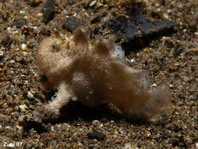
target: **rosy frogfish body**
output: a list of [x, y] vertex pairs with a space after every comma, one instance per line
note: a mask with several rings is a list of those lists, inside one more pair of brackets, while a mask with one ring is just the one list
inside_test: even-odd
[[161, 86], [156, 89], [149, 89], [148, 84], [148, 76], [144, 70], [134, 69], [129, 66], [125, 60], [124, 52], [120, 46], [117, 46], [113, 41], [99, 41], [98, 43], [92, 44], [83, 30], [77, 30], [74, 35], [65, 36], [61, 35], [55, 35], [45, 38], [40, 44], [37, 56], [37, 64], [40, 70], [48, 79], [48, 81], [43, 83], [42, 87], [47, 91], [58, 89], [57, 95], [52, 102], [45, 106], [45, 108], [56, 113], [58, 113], [61, 107], [66, 104], [71, 100], [78, 100], [88, 106], [95, 106], [104, 103], [111, 103], [123, 113], [130, 116], [135, 115], [142, 115], [146, 117], [150, 120], [155, 120], [159, 118], [160, 113], [166, 111], [170, 106], [170, 96], [167, 87]]

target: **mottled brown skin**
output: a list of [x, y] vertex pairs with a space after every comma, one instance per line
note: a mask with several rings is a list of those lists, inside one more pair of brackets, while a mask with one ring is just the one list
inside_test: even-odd
[[58, 114], [60, 108], [72, 99], [77, 99], [81, 102], [89, 106], [95, 106], [102, 103], [111, 103], [116, 106], [119, 110], [128, 115], [143, 115], [152, 120], [158, 119], [159, 113], [165, 111], [169, 107], [170, 101], [168, 89], [165, 87], [161, 87], [155, 90], [149, 90], [147, 86], [147, 74], [142, 70], [136, 70], [128, 66], [124, 58], [122, 49], [117, 48], [113, 41], [100, 41], [94, 45], [90, 43], [86, 35], [82, 30], [78, 30], [73, 36], [58, 35], [46, 38], [42, 41], [38, 50], [37, 64], [42, 73], [47, 76], [48, 82], [43, 83], [43, 87], [46, 91], [56, 88], [58, 89], [58, 95], [50, 104], [45, 106], [45, 108]]

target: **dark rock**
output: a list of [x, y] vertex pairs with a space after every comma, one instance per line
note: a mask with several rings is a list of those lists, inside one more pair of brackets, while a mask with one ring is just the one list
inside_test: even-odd
[[172, 138], [171, 137], [170, 142], [172, 145], [174, 147], [179, 145], [179, 139], [177, 138]]
[[35, 32], [33, 28], [27, 27], [25, 27], [21, 29], [23, 35], [27, 36], [34, 35], [35, 35]]
[[43, 14], [43, 22], [46, 23], [47, 23], [53, 18], [55, 6], [56, 4], [56, 0], [46, 0], [45, 4], [44, 4], [42, 12]]
[[10, 38], [12, 37], [7, 36], [4, 38], [3, 39], [1, 42], [1, 46], [2, 45], [9, 50], [10, 49], [12, 44], [14, 41], [14, 39]]
[[175, 47], [174, 46], [174, 45], [172, 41], [170, 40], [166, 40], [165, 42], [165, 46], [169, 48]]
[[177, 132], [175, 133], [182, 131], [183, 130], [180, 125], [179, 127], [177, 124], [172, 123], [168, 125], [167, 124], [167, 128], [172, 131]]
[[[1, 17], [0, 22], [1, 23], [2, 23], [5, 22], [3, 23], [7, 22], [10, 17], [9, 13], [4, 12], [6, 13], [4, 13], [0, 12], [0, 19]], [[2, 1], [1, 0], [1, 2], [2, 2]], [[3, 20], [1, 20], [1, 19], [2, 19]]]
[[48, 29], [43, 28], [43, 29], [40, 30], [39, 34], [46, 36], [50, 36], [51, 34], [50, 30]]
[[95, 24], [100, 22], [102, 18], [103, 18], [107, 15], [106, 14], [102, 14], [102, 15], [97, 16], [93, 18], [90, 22], [91, 24]]
[[41, 0], [30, 0], [26, 2], [32, 7], [36, 7], [43, 1]]
[[67, 5], [72, 5], [80, 1], [78, 0], [67, 0]]
[[95, 130], [94, 130], [86, 135], [89, 137], [87, 138], [91, 139], [104, 140], [106, 136], [103, 134]]
[[12, 26], [17, 26], [15, 27], [20, 28], [24, 26], [25, 25], [27, 25], [27, 20], [23, 18], [17, 18], [15, 19], [14, 20]]
[[175, 137], [170, 139], [170, 142], [174, 148], [175, 147], [178, 146], [178, 147], [182, 147], [186, 148], [187, 146], [186, 142], [183, 137], [184, 136], [178, 136], [180, 137]]
[[172, 54], [173, 54], [174, 57], [176, 57], [180, 55], [185, 49], [183, 48], [178, 48], [180, 49], [175, 49]]
[[79, 27], [84, 25], [84, 23], [83, 23], [77, 19], [73, 17], [70, 17], [66, 19], [63, 24], [63, 29], [64, 29], [72, 33], [73, 32], [78, 28], [79, 28]]

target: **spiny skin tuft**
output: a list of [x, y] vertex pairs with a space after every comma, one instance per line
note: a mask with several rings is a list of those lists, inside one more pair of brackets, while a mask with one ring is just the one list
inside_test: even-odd
[[37, 57], [37, 65], [42, 73], [47, 76], [48, 80], [47, 82], [43, 83], [43, 88], [47, 91], [54, 89], [58, 89], [57, 97], [49, 104], [44, 107], [58, 114], [60, 108], [71, 100], [76, 99], [85, 104], [92, 107], [103, 103], [111, 103], [115, 106], [122, 112], [127, 115], [140, 115], [146, 116], [149, 120], [154, 121], [158, 119], [160, 113], [166, 111], [170, 106], [170, 98], [168, 89], [165, 87], [160, 87], [154, 90], [149, 90], [147, 79], [148, 75], [142, 70], [137, 70], [128, 66], [124, 58], [124, 52], [120, 46], [116, 46], [114, 42], [110, 41], [100, 41], [95, 44], [91, 44], [85, 32], [79, 29], [74, 35], [66, 36], [59, 36], [55, 35], [44, 39], [40, 44]]

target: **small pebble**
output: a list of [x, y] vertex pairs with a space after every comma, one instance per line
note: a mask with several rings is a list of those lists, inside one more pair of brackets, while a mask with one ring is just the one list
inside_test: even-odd
[[110, 121], [111, 125], [112, 124], [116, 122], [113, 120]]
[[27, 107], [24, 103], [23, 105], [20, 105], [19, 107], [22, 111], [26, 111]]
[[4, 54], [4, 53], [1, 49], [0, 51], [0, 60], [3, 58]]
[[21, 131], [23, 130], [23, 127], [19, 125], [16, 125], [16, 128]]
[[172, 88], [175, 86], [172, 84], [170, 84], [169, 87]]
[[1, 49], [0, 51], [0, 56], [3, 56], [4, 54], [4, 53]]
[[96, 0], [92, 1], [89, 5], [91, 7], [95, 5], [96, 4]]
[[68, 11], [65, 9], [63, 10], [64, 14], [68, 14]]
[[24, 121], [26, 117], [24, 115], [20, 115], [22, 116], [19, 116], [18, 121], [20, 123], [24, 122]]
[[97, 2], [96, 6], [99, 7], [103, 6], [104, 5], [100, 2]]
[[38, 13], [36, 16], [40, 18], [43, 17], [43, 13]]
[[11, 62], [12, 64], [16, 62], [14, 60], [10, 60], [10, 64]]
[[21, 47], [22, 50], [26, 50], [27, 49], [27, 45], [26, 44], [22, 44]]
[[133, 59], [129, 60], [133, 63], [135, 62], [135, 59]]
[[151, 87], [157, 87], [157, 84], [155, 83], [151, 85], [153, 86]]
[[25, 13], [25, 11], [20, 11], [19, 13], [22, 15], [26, 14]]
[[196, 145], [196, 149], [198, 149], [198, 143], [196, 143], [195, 147]]
[[48, 142], [48, 146], [52, 146], [50, 147], [55, 148], [57, 143], [57, 141], [56, 140], [52, 140]]
[[125, 143], [124, 148], [125, 149], [131, 149], [132, 146], [131, 143]]
[[34, 95], [30, 92], [28, 92], [27, 95], [28, 99], [34, 99]]
[[102, 123], [101, 122], [97, 120], [93, 120], [92, 123], [93, 126], [97, 127], [101, 127], [102, 125]]
[[89, 137], [87, 138], [91, 139], [104, 140], [106, 136], [106, 135], [102, 133], [95, 130], [94, 130], [86, 135]]
[[121, 144], [122, 142], [122, 140], [120, 139], [116, 139], [115, 142], [115, 144]]

